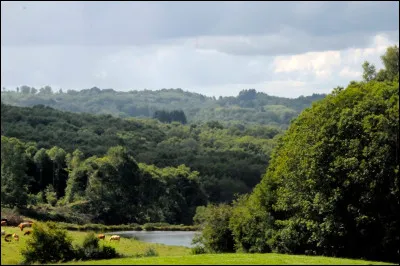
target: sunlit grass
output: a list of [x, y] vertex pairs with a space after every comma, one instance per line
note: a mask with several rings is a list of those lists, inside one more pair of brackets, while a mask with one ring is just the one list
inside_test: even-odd
[[[106, 240], [100, 240], [100, 243], [105, 243], [108, 245], [116, 248], [117, 252], [123, 255], [132, 257], [144, 254], [148, 248], [153, 247], [160, 256], [181, 256], [190, 254], [190, 249], [185, 247], [175, 246], [169, 246], [161, 244], [143, 242], [130, 238], [121, 238], [120, 242], [109, 241], [109, 235], [106, 235]], [[5, 226], [1, 228], [7, 232], [5, 233], [17, 233], [21, 237], [19, 241], [10, 240], [12, 241], [7, 243], [4, 239], [4, 235], [1, 239], [1, 264], [17, 264], [21, 262], [23, 258], [20, 252], [26, 244], [26, 240], [31, 236], [24, 236], [20, 229], [16, 227]], [[89, 232], [69, 231], [67, 232], [73, 239], [73, 243], [74, 245], [83, 243], [84, 237]], [[101, 233], [100, 231], [95, 233]]]
[[[361, 260], [346, 259], [316, 256], [291, 255], [270, 253], [266, 254], [213, 254], [191, 255], [189, 248], [176, 246], [169, 246], [161, 244], [148, 243], [129, 238], [121, 238], [120, 242], [109, 242], [109, 236], [106, 236], [106, 240], [100, 240], [100, 243], [105, 243], [116, 248], [117, 252], [123, 255], [123, 258], [104, 260], [78, 261], [67, 263], [65, 264], [83, 264], [90, 265], [119, 264], [124, 265], [133, 264], [151, 264], [155, 265], [164, 264], [189, 265], [213, 264], [220, 265], [235, 264], [239, 265], [250, 264], [268, 265], [269, 264], [281, 265], [286, 264], [332, 264], [341, 265], [348, 264], [385, 264], [390, 265], [390, 263], [376, 262]], [[6, 226], [1, 228], [8, 233], [17, 233], [20, 237], [20, 241], [5, 242], [4, 235], [1, 240], [1, 264], [20, 264], [23, 258], [20, 252], [26, 243], [26, 240], [31, 236], [23, 236], [23, 233], [16, 227], [10, 227]], [[87, 232], [69, 231], [69, 235], [73, 237], [73, 244], [81, 244]], [[140, 257], [150, 247], [154, 248], [159, 255], [156, 257]]]

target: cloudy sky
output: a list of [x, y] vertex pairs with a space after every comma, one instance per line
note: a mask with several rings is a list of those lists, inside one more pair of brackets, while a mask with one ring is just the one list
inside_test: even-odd
[[1, 86], [11, 89], [24, 84], [39, 88], [47, 84], [56, 89], [83, 89], [95, 86], [123, 91], [147, 89], [178, 88], [211, 96], [237, 95], [240, 90], [252, 88], [275, 96], [294, 97], [316, 93], [328, 93], [338, 85], [345, 86], [352, 80], [361, 80], [361, 63], [366, 60], [375, 64], [378, 69], [382, 67], [380, 57], [388, 46], [399, 43], [399, 2], [229, 2], [11, 2], [1, 1]]

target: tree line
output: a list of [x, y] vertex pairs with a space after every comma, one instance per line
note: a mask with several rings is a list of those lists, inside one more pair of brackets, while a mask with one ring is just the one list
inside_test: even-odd
[[[126, 118], [131, 117], [156, 118], [165, 121], [196, 122], [194, 123], [213, 121], [217, 120], [222, 122], [231, 123], [238, 122], [276, 126], [285, 129], [289, 124], [290, 120], [297, 116], [301, 110], [310, 106], [312, 102], [324, 98], [325, 94], [314, 94], [310, 96], [293, 99], [271, 96], [253, 89], [243, 90], [235, 97], [208, 97], [200, 94], [188, 92], [181, 89], [164, 89], [156, 91], [149, 90], [122, 92], [111, 89], [100, 89], [95, 87], [78, 91], [70, 90], [54, 89], [48, 86], [38, 89], [23, 84], [14, 91], [8, 91], [4, 89], [1, 93], [2, 101], [7, 104], [30, 107], [41, 104], [65, 111], [98, 114], [110, 114], [116, 117]], [[184, 114], [178, 112], [177, 105]]]

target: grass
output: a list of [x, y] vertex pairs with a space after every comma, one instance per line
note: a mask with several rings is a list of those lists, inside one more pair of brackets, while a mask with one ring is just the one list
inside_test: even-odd
[[[117, 252], [127, 257], [134, 258], [142, 256], [152, 247], [157, 252], [159, 256], [167, 257], [168, 256], [179, 256], [190, 255], [190, 248], [175, 246], [169, 246], [161, 244], [143, 242], [130, 238], [124, 238], [122, 236], [120, 242], [110, 242], [106, 240], [103, 241], [110, 246], [115, 247]], [[1, 264], [20, 264], [23, 258], [20, 252], [27, 240], [31, 236], [24, 236], [20, 229], [16, 227], [5, 226], [1, 229], [6, 231], [6, 233], [17, 233], [21, 237], [19, 241], [6, 242], [3, 235], [1, 241]], [[73, 244], [81, 244], [87, 232], [72, 231], [68, 231], [68, 233], [73, 239]], [[102, 260], [100, 264], [104, 263], [106, 261]], [[99, 234], [103, 232], [95, 232]], [[102, 243], [103, 239], [99, 241]]]
[[[64, 264], [97, 265], [112, 264], [117, 265], [154, 264], [197, 265], [205, 264], [226, 265], [235, 264], [239, 265], [252, 264], [266, 265], [271, 264], [279, 265], [288, 264], [311, 264], [315, 265], [320, 264], [340, 265], [351, 264], [365, 264], [395, 265], [389, 263], [360, 260], [336, 258], [317, 256], [294, 255], [278, 254], [273, 253], [263, 254], [245, 254], [241, 253], [223, 254], [210, 254], [192, 255], [190, 248], [143, 242], [130, 238], [125, 238], [121, 237], [121, 242], [111, 242], [104, 240], [105, 243], [116, 248], [116, 251], [124, 256], [123, 258], [104, 260], [76, 261]], [[20, 252], [27, 240], [31, 236], [24, 236], [20, 229], [16, 227], [6, 226], [1, 228], [8, 233], [17, 233], [20, 237], [20, 241], [5, 242], [4, 235], [1, 239], [1, 264], [20, 264], [23, 258]], [[69, 235], [73, 237], [73, 244], [81, 244], [87, 232], [73, 231], [68, 231]], [[149, 257], [144, 256], [152, 248], [153, 252], [159, 256]], [[95, 233], [102, 233], [100, 230]]]
[[159, 264], [168, 265], [250, 265], [276, 265], [295, 264], [318, 265], [343, 265], [358, 264], [364, 265], [369, 264], [374, 265], [391, 265], [390, 263], [363, 261], [365, 260], [358, 260], [334, 258], [315, 256], [294, 255], [278, 254], [271, 253], [265, 254], [209, 254], [195, 255], [173, 256], [145, 257], [147, 258], [129, 258], [111, 259], [106, 261], [102, 260], [68, 263], [66, 264], [93, 265], [138, 265], [161, 265]]

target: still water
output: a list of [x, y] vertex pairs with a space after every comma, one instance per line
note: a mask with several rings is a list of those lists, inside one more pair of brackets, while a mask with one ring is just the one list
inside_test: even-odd
[[118, 232], [114, 232], [109, 234], [117, 234], [126, 237], [135, 237], [140, 240], [146, 242], [158, 243], [168, 245], [181, 246], [190, 247], [194, 246], [191, 243], [193, 238], [197, 232], [191, 231], [120, 231]]

